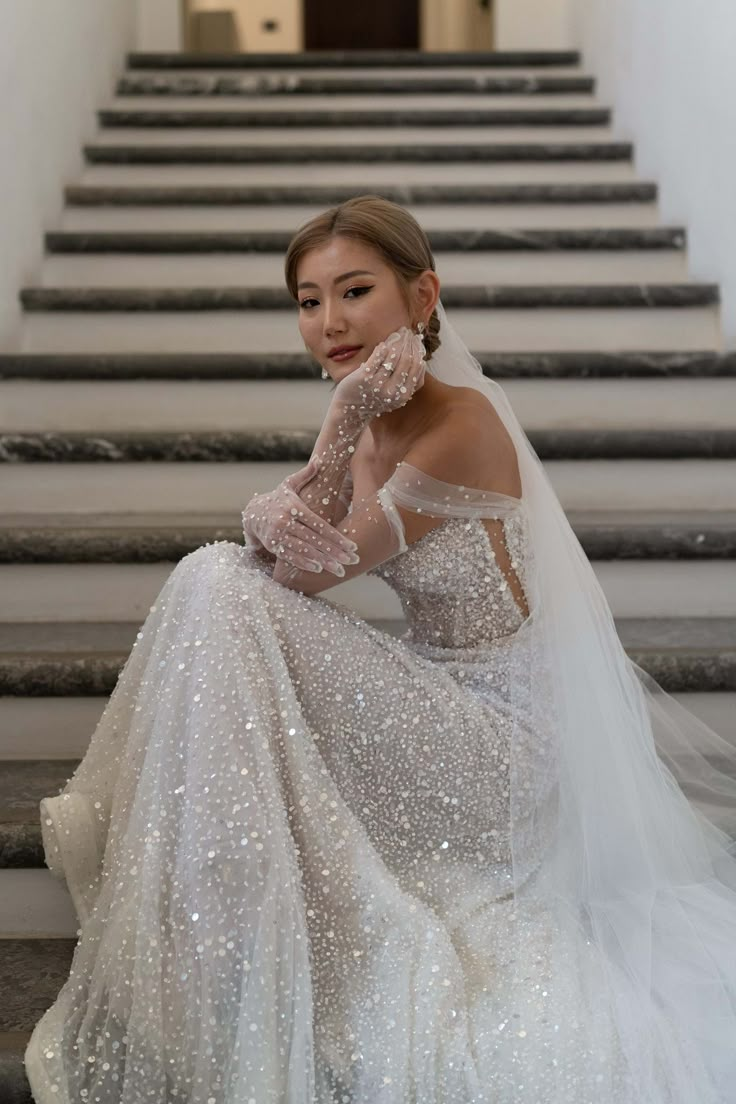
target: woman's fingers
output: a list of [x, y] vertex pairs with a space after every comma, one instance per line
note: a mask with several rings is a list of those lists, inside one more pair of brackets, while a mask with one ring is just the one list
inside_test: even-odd
[[350, 554], [354, 551], [355, 543], [301, 501], [297, 496], [288, 510], [290, 528], [292, 532], [298, 532], [300, 537], [315, 546], [315, 552], [320, 552], [317, 546], [317, 537], [323, 542], [322, 549], [328, 557], [337, 558]]
[[[333, 556], [328, 550], [316, 548], [310, 540], [304, 540], [290, 532], [288, 536], [281, 542], [284, 551], [278, 554], [292, 565], [302, 570], [319, 571], [326, 569], [339, 576], [344, 575], [344, 569], [339, 557], [343, 557], [344, 553], [338, 552]], [[351, 560], [346, 559], [342, 562], [356, 562], [350, 553]]]

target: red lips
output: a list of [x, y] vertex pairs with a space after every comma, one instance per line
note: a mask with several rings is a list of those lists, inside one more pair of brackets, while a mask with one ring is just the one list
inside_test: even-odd
[[357, 351], [361, 346], [349, 346], [343, 345], [341, 346], [334, 347], [328, 351], [328, 357], [332, 357], [339, 354], [350, 351]]

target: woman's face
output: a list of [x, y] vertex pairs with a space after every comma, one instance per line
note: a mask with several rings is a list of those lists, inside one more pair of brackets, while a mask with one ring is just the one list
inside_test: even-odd
[[[393, 271], [374, 248], [352, 239], [336, 236], [324, 245], [310, 250], [300, 260], [297, 268], [299, 329], [307, 349], [334, 380], [338, 381], [357, 368], [389, 334], [412, 322], [401, 295], [398, 281]], [[330, 357], [330, 351], [342, 346], [352, 347], [344, 358]]]

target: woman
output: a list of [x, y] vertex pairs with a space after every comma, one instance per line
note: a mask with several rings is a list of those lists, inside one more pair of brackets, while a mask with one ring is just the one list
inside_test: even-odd
[[[170, 574], [140, 632], [83, 760], [60, 796], [40, 803], [47, 863], [68, 884], [82, 925], [69, 980], [35, 1029], [25, 1056], [36, 1103], [307, 1104], [719, 1104], [736, 1100], [736, 793], [734, 751], [626, 658], [598, 583], [500, 386], [486, 379], [444, 313], [427, 237], [405, 208], [365, 195], [328, 211], [299, 228], [286, 256], [286, 283], [297, 304], [303, 343], [336, 384], [310, 463], [269, 494], [253, 496], [242, 515], [247, 546], [215, 541], [186, 556]], [[383, 577], [401, 599], [409, 630], [397, 640], [321, 594], [340, 581], [365, 573]], [[727, 773], [708, 765], [718, 753]]]

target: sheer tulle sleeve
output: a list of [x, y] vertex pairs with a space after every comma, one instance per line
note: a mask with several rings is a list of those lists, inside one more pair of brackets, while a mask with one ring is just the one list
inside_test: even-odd
[[[411, 544], [451, 517], [488, 519], [487, 529], [502, 567], [506, 565], [513, 575], [510, 557], [504, 541], [502, 520], [519, 511], [522, 505], [520, 500], [499, 492], [446, 482], [402, 460], [387, 482], [371, 496], [357, 503], [353, 498], [343, 521], [335, 527], [357, 543], [360, 562], [345, 566], [345, 576], [338, 576], [328, 571], [318, 573], [293, 569], [287, 572], [287, 565], [282, 565], [278, 577], [279, 582], [308, 594], [315, 594], [371, 570], [380, 564], [406, 551]], [[415, 515], [409, 538], [403, 511]]]

